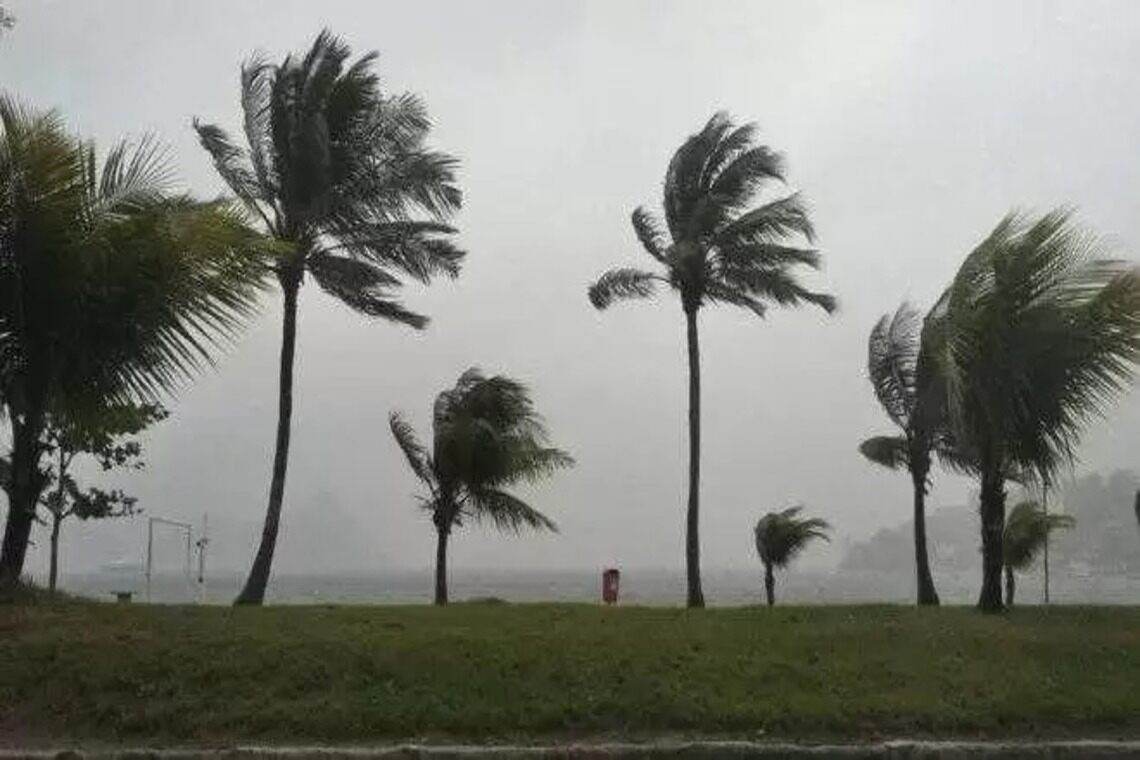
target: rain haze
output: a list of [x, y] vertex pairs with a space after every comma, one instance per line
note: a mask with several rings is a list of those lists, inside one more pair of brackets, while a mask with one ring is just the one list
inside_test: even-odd
[[[757, 569], [751, 527], [763, 512], [802, 502], [836, 527], [833, 542], [807, 552], [805, 566], [831, 568], [849, 544], [910, 517], [909, 479], [874, 467], [855, 448], [869, 434], [892, 432], [865, 376], [866, 338], [876, 320], [904, 300], [929, 307], [972, 247], [1011, 209], [1076, 205], [1083, 223], [1111, 240], [1118, 255], [1135, 259], [1140, 248], [1140, 96], [1140, 4], [1125, 2], [902, 3], [624, 2], [339, 3], [14, 0], [7, 4], [19, 25], [0, 45], [0, 85], [40, 107], [59, 107], [71, 127], [104, 145], [145, 128], [169, 143], [187, 190], [206, 198], [224, 190], [190, 125], [193, 117], [239, 128], [238, 67], [257, 49], [274, 59], [306, 47], [321, 26], [342, 35], [357, 54], [377, 49], [385, 88], [421, 94], [435, 123], [431, 143], [459, 157], [464, 206], [455, 222], [468, 257], [459, 279], [405, 290], [406, 302], [433, 320], [424, 332], [360, 318], [307, 282], [301, 294], [293, 433], [283, 530], [274, 570], [295, 573], [423, 571], [426, 589], [435, 536], [414, 498], [419, 488], [386, 426], [389, 412], [400, 409], [426, 435], [433, 396], [471, 365], [527, 382], [557, 444], [573, 453], [578, 465], [533, 488], [534, 503], [560, 525], [560, 533], [513, 536], [471, 525], [452, 540], [452, 572], [483, 568], [596, 572], [606, 565], [675, 570], [681, 595], [687, 446], [684, 320], [675, 295], [596, 312], [586, 299], [586, 285], [609, 266], [646, 264], [628, 218], [637, 205], [658, 209], [665, 166], [676, 147], [719, 109], [760, 125], [759, 140], [787, 156], [789, 186], [808, 197], [826, 265], [810, 282], [839, 296], [838, 314], [773, 309], [765, 320], [726, 307], [701, 310], [704, 407], [701, 546], [707, 570]], [[197, 523], [209, 512], [215, 570], [240, 575], [249, 567], [264, 514], [275, 423], [280, 302], [271, 292], [252, 326], [170, 404], [172, 416], [147, 434], [146, 470], [116, 478], [147, 513]], [[64, 541], [65, 570], [76, 573], [140, 556], [145, 522], [139, 519], [67, 524]], [[1083, 439], [1078, 473], [1140, 466], [1140, 394], [1132, 391]], [[930, 508], [967, 504], [974, 483], [936, 471]], [[39, 576], [47, 569], [46, 531], [39, 527], [28, 568]]]

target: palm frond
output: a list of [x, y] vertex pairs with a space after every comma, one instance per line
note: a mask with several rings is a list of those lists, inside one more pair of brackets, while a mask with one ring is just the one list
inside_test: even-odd
[[788, 238], [798, 235], [812, 241], [814, 232], [805, 203], [797, 193], [747, 210], [768, 182], [784, 180], [784, 165], [780, 154], [755, 142], [755, 125], [735, 126], [727, 114], [719, 111], [698, 132], [688, 137], [672, 156], [666, 172], [662, 202], [667, 236], [643, 207], [635, 210], [632, 219], [636, 234], [648, 253], [667, 268], [667, 273], [659, 277], [636, 269], [622, 268], [609, 271], [590, 289], [590, 301], [600, 310], [619, 298], [643, 298], [654, 294], [658, 279], [678, 291], [686, 311], [700, 308], [703, 303], [725, 303], [747, 309], [762, 316], [770, 304], [793, 306], [809, 303], [833, 313], [837, 302], [832, 295], [813, 291], [797, 281], [792, 271], [796, 266], [820, 267], [819, 252], [788, 245]]
[[263, 218], [267, 225], [267, 231], [273, 232], [268, 219], [264, 217], [259, 202], [263, 196], [262, 187], [245, 150], [234, 143], [223, 129], [215, 125], [202, 123], [197, 119], [193, 119], [193, 127], [198, 135], [200, 144], [210, 155], [216, 171], [237, 198], [249, 209]]
[[452, 226], [436, 221], [397, 221], [378, 223], [369, 223], [351, 219], [346, 223], [338, 223], [334, 235], [336, 242], [331, 249], [347, 251], [358, 257], [367, 259], [378, 265], [399, 270], [421, 282], [427, 283], [437, 276], [457, 277], [466, 253], [455, 245], [449, 238], [456, 231]]
[[[767, 147], [761, 145], [744, 150], [735, 155], [729, 164], [718, 171], [709, 186], [709, 194], [721, 200], [729, 210], [742, 210], [764, 186], [771, 181], [784, 181], [784, 162], [781, 155]], [[748, 131], [747, 138], [751, 140], [752, 132]], [[748, 129], [747, 125], [740, 130]]]
[[672, 158], [667, 169], [664, 185], [664, 207], [666, 223], [674, 241], [690, 238], [696, 227], [694, 223], [698, 206], [708, 201], [706, 168], [717, 147], [732, 130], [731, 120], [725, 112], [718, 112], [709, 120], [701, 131], [687, 138]]
[[604, 273], [596, 282], [589, 286], [588, 295], [591, 304], [597, 309], [602, 310], [618, 300], [640, 299], [652, 297], [655, 293], [657, 284], [663, 278], [652, 273], [632, 268], [615, 268]]
[[133, 144], [124, 140], [114, 144], [103, 161], [98, 187], [93, 198], [93, 206], [113, 213], [146, 207], [161, 202], [171, 194], [175, 175], [168, 148], [150, 134]]
[[909, 467], [909, 444], [905, 436], [877, 436], [864, 440], [859, 446], [859, 451], [865, 458], [874, 463], [890, 469], [902, 469]]
[[201, 203], [169, 193], [172, 180], [164, 149], [151, 139], [115, 145], [100, 167], [93, 145], [70, 137], [55, 114], [41, 115], [0, 100], [0, 185], [0, 294], [0, 396], [8, 405], [37, 394], [48, 409], [133, 402], [176, 391], [191, 375], [210, 364], [217, 348], [226, 344], [254, 312], [259, 289], [265, 285], [261, 238], [248, 229], [241, 213], [225, 202]]
[[800, 518], [801, 505], [778, 512], [770, 512], [759, 519], [754, 530], [756, 547], [763, 564], [775, 567], [786, 567], [788, 563], [804, 550], [811, 541], [818, 539], [829, 541], [828, 532], [831, 526], [822, 518]]
[[[838, 306], [837, 299], [831, 295], [810, 290], [799, 283], [792, 274], [782, 269], [768, 269], [755, 268], [749, 269], [730, 270], [723, 279], [722, 294], [725, 289], [737, 291], [763, 301], [773, 302], [782, 306], [796, 307], [805, 304], [817, 306], [829, 314], [834, 312]], [[711, 282], [707, 287], [711, 294]], [[721, 295], [721, 300], [728, 300]]]
[[704, 289], [705, 301], [716, 304], [721, 303], [735, 306], [746, 309], [761, 318], [765, 317], [767, 312], [767, 306], [761, 299], [740, 288], [727, 285], [717, 281], [711, 281], [706, 284]]
[[514, 442], [511, 467], [511, 482], [521, 479], [531, 482], [537, 482], [553, 474], [558, 470], [572, 467], [575, 463], [574, 457], [559, 448], [541, 446], [531, 435], [524, 435]]
[[666, 242], [664, 236], [652, 214], [643, 207], [637, 207], [630, 218], [638, 239], [647, 253], [659, 262], [664, 262]]
[[800, 235], [811, 243], [815, 238], [815, 231], [808, 214], [808, 209], [802, 197], [798, 192], [789, 196], [769, 202], [755, 209], [744, 213], [717, 232], [715, 241], [718, 246], [732, 246], [750, 243], [776, 243], [792, 235]]
[[547, 431], [525, 385], [504, 375], [487, 376], [477, 368], [471, 368], [462, 374], [455, 386], [439, 393], [433, 407], [432, 467], [442, 492], [455, 494], [456, 501], [470, 517], [491, 519], [497, 526], [514, 530], [523, 525], [553, 528], [553, 523], [501, 489], [519, 481], [536, 482], [574, 463], [569, 454], [549, 445]]
[[1056, 513], [1046, 513], [1036, 501], [1022, 501], [1014, 506], [1007, 515], [1003, 538], [1004, 563], [1016, 570], [1025, 570], [1031, 565], [1046, 543], [1051, 533], [1064, 529], [1071, 529], [1075, 524], [1075, 519], [1069, 515]]
[[893, 422], [905, 431], [910, 428], [919, 393], [918, 384], [918, 364], [920, 349], [919, 339], [922, 321], [920, 312], [904, 302], [893, 315], [884, 315], [872, 329], [868, 343], [867, 372], [878, 400]]
[[240, 75], [241, 103], [243, 115], [243, 129], [248, 147], [248, 158], [258, 187], [257, 198], [271, 203], [279, 191], [279, 182], [274, 170], [271, 125], [271, 98], [276, 70], [262, 55], [256, 53], [242, 65]]
[[371, 263], [324, 253], [316, 253], [311, 256], [308, 262], [309, 269], [320, 288], [357, 313], [367, 316], [405, 325], [417, 330], [425, 328], [429, 321], [427, 317], [407, 309], [396, 299], [390, 295], [389, 288], [398, 281]]
[[1140, 280], [1132, 267], [1099, 258], [1100, 242], [1073, 224], [1071, 211], [1060, 209], [1035, 219], [1021, 215], [1008, 215], [968, 257], [931, 318], [935, 360], [946, 383], [947, 405], [955, 439], [999, 468], [1031, 469], [1049, 478], [1071, 462], [1076, 443], [1088, 420], [1101, 413], [1131, 377], [1140, 355]]
[[429, 485], [434, 487], [434, 480], [426, 450], [416, 437], [413, 427], [397, 412], [392, 412], [389, 416], [389, 424], [393, 436], [408, 462], [409, 466], [418, 479]]
[[557, 533], [558, 528], [555, 522], [519, 498], [503, 490], [491, 488], [479, 490], [471, 496], [468, 513], [472, 517], [478, 520], [489, 520], [498, 530], [518, 533], [524, 528], [539, 530], [547, 530]]
[[715, 253], [715, 262], [725, 277], [738, 270], [775, 269], [783, 270], [800, 265], [806, 266], [812, 269], [819, 269], [823, 259], [817, 250], [782, 245], [774, 243], [747, 243], [719, 248]]

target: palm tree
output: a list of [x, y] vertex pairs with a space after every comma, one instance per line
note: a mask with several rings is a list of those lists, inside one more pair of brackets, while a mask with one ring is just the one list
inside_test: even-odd
[[75, 412], [152, 399], [171, 392], [210, 361], [211, 348], [234, 332], [253, 310], [260, 273], [250, 252], [255, 246], [238, 211], [221, 203], [200, 204], [172, 193], [172, 169], [161, 146], [147, 138], [136, 144], [118, 143], [98, 162], [94, 145], [71, 137], [55, 112], [36, 112], [0, 96], [0, 404], [11, 428], [11, 463], [4, 484], [9, 506], [0, 561], [0, 583], [16, 583], [21, 575], [36, 508], [48, 480], [41, 466], [48, 420]]
[[1099, 413], [1129, 380], [1140, 354], [1140, 269], [1097, 258], [1098, 241], [1074, 225], [1070, 211], [1057, 210], [1037, 218], [1008, 215], [968, 257], [927, 321], [925, 341], [930, 340], [931, 353], [946, 384], [948, 416], [956, 447], [980, 477], [983, 560], [983, 582], [978, 606], [985, 611], [1000, 611], [1006, 486], [1010, 473], [1027, 470], [1047, 482], [1054, 482], [1057, 471], [1070, 463], [1081, 432], [1089, 418]]
[[268, 583], [283, 502], [290, 437], [298, 291], [307, 272], [322, 289], [359, 314], [421, 329], [428, 319], [405, 308], [393, 295], [403, 274], [425, 283], [438, 275], [457, 276], [463, 254], [447, 237], [455, 231], [443, 221], [461, 205], [461, 194], [454, 182], [455, 159], [424, 146], [431, 125], [420, 99], [408, 94], [384, 95], [373, 69], [375, 51], [347, 65], [351, 50], [328, 30], [321, 32], [305, 56], [288, 56], [276, 66], [255, 55], [241, 70], [241, 99], [246, 147], [236, 144], [220, 127], [194, 122], [202, 145], [210, 154], [219, 174], [280, 250], [273, 269], [283, 294], [282, 340], [279, 369], [278, 419], [267, 510], [259, 548], [237, 603], [261, 604]]
[[433, 408], [433, 437], [430, 455], [419, 441], [410, 425], [397, 412], [390, 415], [390, 428], [414, 473], [428, 489], [428, 495], [421, 498], [421, 505], [430, 513], [437, 532], [435, 579], [435, 604], [447, 604], [447, 545], [452, 530], [470, 520], [488, 520], [499, 530], [518, 532], [525, 527], [558, 531], [555, 523], [506, 488], [523, 481], [534, 482], [550, 475], [553, 471], [573, 465], [573, 460], [566, 452], [548, 445], [548, 434], [525, 386], [505, 376], [486, 377], [474, 367], [461, 375], [455, 387], [439, 393]]
[[603, 310], [616, 300], [654, 297], [659, 285], [667, 285], [679, 294], [686, 323], [689, 370], [689, 487], [686, 528], [687, 603], [691, 608], [704, 606], [700, 572], [699, 511], [700, 467], [700, 366], [698, 335], [698, 312], [705, 304], [729, 304], [763, 317], [769, 305], [794, 306], [809, 302], [831, 313], [837, 305], [833, 296], [812, 291], [797, 282], [794, 270], [801, 265], [817, 269], [821, 261], [818, 251], [786, 245], [787, 238], [798, 235], [812, 242], [815, 233], [800, 195], [794, 194], [751, 207], [761, 190], [784, 178], [783, 158], [766, 146], [755, 144], [755, 125], [735, 127], [727, 115], [719, 112], [696, 134], [689, 137], [675, 153], [665, 174], [663, 203], [666, 231], [643, 206], [634, 210], [631, 223], [642, 246], [659, 267], [657, 272], [625, 267], [608, 270], [588, 290], [593, 307]]
[[771, 512], [761, 517], [754, 528], [756, 549], [765, 569], [765, 589], [768, 606], [772, 606], [775, 602], [774, 587], [774, 568], [787, 568], [791, 560], [800, 554], [813, 539], [830, 540], [827, 534], [831, 526], [821, 518], [799, 518], [802, 507], [798, 506], [778, 512]]
[[1039, 503], [1031, 501], [1022, 501], [1011, 509], [1006, 519], [1003, 535], [1003, 557], [1005, 576], [1005, 605], [1013, 606], [1015, 593], [1015, 571], [1024, 571], [1028, 569], [1045, 546], [1051, 533], [1057, 530], [1073, 528], [1075, 521], [1071, 516], [1060, 514], [1047, 514]]
[[939, 605], [939, 600], [930, 570], [925, 527], [925, 499], [928, 492], [932, 455], [944, 436], [940, 433], [942, 402], [936, 374], [931, 371], [931, 363], [923, 354], [921, 340], [922, 317], [917, 310], [904, 303], [893, 315], [884, 315], [871, 331], [868, 348], [868, 373], [878, 401], [891, 420], [901, 431], [900, 435], [871, 437], [862, 442], [858, 450], [871, 462], [893, 469], [905, 468], [910, 474], [913, 490], [913, 512], [917, 599], [918, 605]]

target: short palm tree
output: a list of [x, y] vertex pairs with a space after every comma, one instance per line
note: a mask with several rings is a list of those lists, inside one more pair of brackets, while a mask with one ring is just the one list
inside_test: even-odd
[[1061, 209], [1037, 218], [1008, 215], [968, 257], [929, 317], [925, 336], [946, 386], [948, 419], [956, 447], [980, 477], [983, 562], [983, 582], [978, 605], [987, 612], [1002, 609], [1001, 575], [1004, 562], [1005, 484], [1011, 472], [1028, 471], [1049, 482], [1070, 461], [1086, 421], [1098, 414], [1129, 381], [1140, 355], [1140, 269], [1098, 258], [1098, 241], [1074, 225], [1070, 213]]
[[607, 270], [588, 290], [589, 299], [596, 309], [604, 309], [617, 300], [653, 297], [662, 284], [678, 293], [686, 322], [689, 371], [689, 487], [686, 527], [687, 602], [691, 608], [705, 605], [700, 575], [699, 508], [700, 472], [700, 368], [697, 312], [707, 304], [729, 304], [763, 317], [769, 305], [792, 306], [808, 303], [832, 312], [837, 304], [832, 296], [807, 289], [796, 279], [795, 270], [800, 266], [819, 268], [821, 260], [818, 251], [788, 245], [787, 240], [797, 235], [811, 242], [815, 234], [805, 206], [798, 193], [753, 206], [762, 190], [784, 178], [783, 158], [766, 146], [755, 144], [755, 125], [734, 126], [727, 114], [717, 113], [700, 132], [689, 137], [672, 157], [664, 179], [664, 231], [651, 213], [641, 206], [632, 213], [632, 226], [644, 250], [658, 265], [657, 272], [626, 267]]
[[904, 302], [893, 315], [884, 315], [871, 331], [868, 348], [868, 374], [880, 405], [900, 431], [900, 435], [872, 437], [861, 442], [859, 450], [869, 461], [893, 469], [905, 468], [910, 475], [913, 489], [913, 515], [917, 600], [919, 605], [937, 605], [939, 601], [930, 569], [925, 523], [925, 499], [928, 492], [932, 455], [943, 437], [941, 430], [943, 405], [936, 375], [928, 358], [923, 356], [921, 337], [922, 315], [915, 309]]
[[1073, 528], [1075, 521], [1070, 515], [1046, 513], [1040, 504], [1033, 501], [1021, 501], [1011, 509], [1006, 519], [1003, 535], [1003, 552], [1005, 579], [1005, 605], [1013, 606], [1015, 594], [1015, 573], [1027, 570], [1046, 545], [1051, 533], [1057, 530]]
[[767, 513], [757, 523], [754, 529], [756, 549], [765, 569], [765, 587], [767, 603], [771, 607], [775, 601], [775, 590], [774, 569], [787, 567], [790, 562], [804, 550], [811, 541], [818, 539], [829, 541], [828, 532], [831, 526], [824, 519], [799, 517], [802, 507], [797, 506], [778, 512]]
[[431, 453], [420, 443], [410, 425], [397, 412], [390, 415], [390, 428], [415, 475], [429, 489], [420, 504], [429, 512], [437, 532], [435, 576], [435, 604], [447, 604], [447, 546], [452, 531], [466, 521], [489, 520], [497, 529], [517, 532], [525, 527], [558, 531], [554, 522], [507, 489], [522, 481], [534, 482], [574, 463], [568, 453], [548, 445], [548, 434], [524, 384], [503, 376], [486, 377], [475, 367], [462, 374], [455, 386], [440, 393], [434, 403]]
[[221, 203], [199, 204], [173, 192], [173, 172], [162, 147], [148, 138], [134, 145], [119, 142], [100, 161], [92, 144], [70, 136], [55, 112], [37, 112], [6, 98], [0, 98], [0, 404], [11, 428], [10, 469], [4, 484], [9, 506], [0, 561], [0, 583], [15, 583], [21, 575], [36, 508], [48, 480], [41, 463], [48, 420], [112, 405], [144, 401], [173, 392], [197, 370], [209, 364], [212, 347], [220, 340], [232, 335], [254, 309], [261, 273], [251, 252], [258, 248], [238, 211]]
[[326, 29], [303, 56], [290, 55], [275, 66], [256, 56], [241, 69], [241, 98], [245, 147], [234, 142], [220, 127], [194, 122], [201, 144], [210, 154], [218, 173], [279, 249], [273, 269], [283, 294], [282, 342], [279, 371], [278, 419], [267, 511], [259, 547], [238, 603], [261, 604], [268, 584], [283, 502], [290, 440], [298, 291], [307, 272], [321, 288], [359, 314], [422, 329], [428, 319], [405, 308], [393, 295], [402, 274], [425, 283], [438, 275], [457, 276], [463, 254], [448, 238], [455, 231], [444, 221], [460, 206], [461, 196], [454, 180], [455, 159], [424, 146], [431, 125], [422, 103], [410, 94], [384, 95], [372, 67], [377, 53], [367, 54], [349, 65], [350, 49]]

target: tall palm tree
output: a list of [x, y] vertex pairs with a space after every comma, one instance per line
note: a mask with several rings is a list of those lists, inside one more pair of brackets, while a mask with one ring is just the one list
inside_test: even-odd
[[430, 513], [437, 532], [435, 576], [435, 605], [447, 604], [447, 547], [451, 532], [466, 521], [489, 520], [497, 529], [517, 532], [526, 527], [558, 531], [554, 522], [506, 488], [523, 481], [535, 482], [574, 462], [568, 453], [548, 445], [548, 434], [524, 384], [503, 376], [486, 377], [475, 367], [462, 374], [455, 386], [440, 393], [434, 404], [431, 454], [418, 440], [412, 428], [398, 412], [390, 415], [390, 428], [414, 473], [428, 489], [428, 495], [421, 498], [421, 505]]
[[1051, 533], [1061, 529], [1071, 529], [1076, 523], [1071, 516], [1063, 514], [1049, 514], [1035, 501], [1022, 501], [1013, 507], [1007, 516], [1003, 533], [1003, 557], [1005, 576], [1005, 605], [1013, 606], [1015, 594], [1015, 571], [1025, 571], [1030, 567], [1038, 555], [1045, 547]]
[[462, 203], [455, 181], [456, 159], [425, 147], [430, 124], [421, 100], [409, 94], [385, 95], [373, 70], [375, 51], [348, 65], [350, 49], [325, 29], [304, 56], [290, 55], [275, 66], [256, 56], [241, 68], [241, 98], [245, 147], [234, 142], [220, 127], [194, 122], [202, 145], [210, 154], [220, 176], [260, 224], [261, 231], [276, 242], [279, 254], [272, 268], [283, 293], [282, 341], [279, 368], [278, 418], [267, 511], [258, 551], [237, 603], [262, 603], [271, 569], [283, 501], [290, 440], [298, 291], [307, 272], [321, 288], [357, 313], [421, 329], [428, 319], [405, 308], [393, 295], [402, 274], [426, 283], [438, 275], [456, 277], [464, 254], [448, 238], [455, 230], [444, 222]]
[[985, 611], [1002, 610], [1001, 583], [1006, 492], [1005, 483], [1011, 472], [1028, 471], [1052, 483], [1059, 469], [1071, 463], [1078, 438], [1089, 418], [1100, 413], [1130, 379], [1140, 355], [1140, 269], [1097, 257], [1100, 247], [1096, 239], [1078, 228], [1067, 210], [1058, 210], [1036, 218], [1010, 214], [968, 257], [927, 321], [925, 340], [946, 384], [948, 416], [956, 447], [973, 465], [981, 481], [983, 580], [978, 606]]
[[918, 605], [937, 605], [939, 601], [929, 564], [925, 522], [925, 499], [928, 492], [932, 455], [939, 443], [942, 405], [936, 373], [932, 372], [931, 363], [923, 354], [921, 340], [922, 317], [916, 309], [903, 303], [893, 315], [884, 315], [871, 331], [868, 348], [868, 373], [878, 401], [891, 420], [901, 431], [900, 435], [868, 437], [858, 448], [869, 461], [893, 469], [905, 468], [910, 474], [913, 490], [913, 515], [917, 598]]
[[238, 210], [221, 203], [200, 204], [173, 193], [171, 167], [162, 148], [151, 139], [114, 145], [100, 163], [93, 145], [70, 136], [56, 112], [36, 112], [0, 96], [0, 404], [11, 428], [11, 463], [4, 484], [9, 506], [0, 561], [0, 583], [14, 583], [20, 579], [37, 504], [48, 481], [42, 466], [47, 420], [84, 410], [148, 400], [170, 392], [210, 361], [211, 349], [236, 330], [254, 308], [260, 273], [251, 252], [257, 248]]
[[617, 300], [653, 297], [661, 284], [678, 292], [686, 323], [689, 375], [689, 487], [686, 527], [687, 602], [691, 608], [705, 605], [700, 575], [699, 508], [700, 470], [700, 366], [698, 332], [698, 311], [707, 304], [725, 304], [744, 308], [763, 318], [769, 305], [790, 306], [811, 303], [830, 313], [837, 307], [833, 296], [809, 290], [796, 279], [795, 271], [800, 265], [818, 269], [821, 261], [818, 251], [787, 245], [788, 237], [799, 236], [811, 242], [815, 236], [805, 205], [797, 193], [753, 206], [760, 192], [785, 177], [782, 157], [766, 146], [755, 144], [755, 125], [734, 126], [727, 114], [718, 113], [697, 133], [689, 137], [675, 153], [665, 174], [663, 200], [665, 230], [643, 206], [632, 213], [632, 226], [644, 250], [659, 265], [656, 272], [626, 267], [607, 270], [588, 290], [589, 299], [596, 309], [604, 309]]
[[802, 507], [798, 506], [778, 512], [767, 513], [757, 523], [754, 529], [756, 549], [765, 569], [765, 589], [768, 606], [772, 606], [775, 602], [774, 585], [774, 568], [784, 568], [815, 539], [830, 540], [827, 534], [831, 526], [821, 518], [799, 518]]

